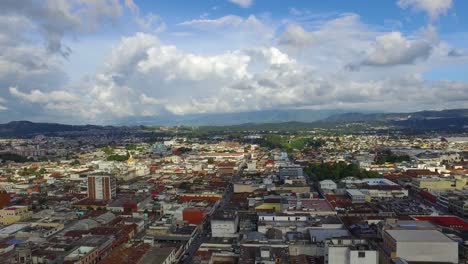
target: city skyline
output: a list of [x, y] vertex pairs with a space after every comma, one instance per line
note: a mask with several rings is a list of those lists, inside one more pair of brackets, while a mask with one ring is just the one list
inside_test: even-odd
[[130, 117], [221, 113], [279, 109], [341, 109], [353, 111], [399, 112], [435, 109], [468, 108], [468, 79], [466, 72], [468, 61], [468, 19], [460, 13], [468, 8], [468, 3], [460, 0], [414, 0], [325, 2], [239, 0], [187, 2], [183, 1], [82, 1], [9, 1], [0, 2], [0, 123], [16, 120], [99, 124]]

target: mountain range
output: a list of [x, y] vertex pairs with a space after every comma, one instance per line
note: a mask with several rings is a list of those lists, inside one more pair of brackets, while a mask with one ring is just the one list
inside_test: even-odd
[[202, 114], [186, 116], [131, 118], [118, 120], [118, 125], [112, 126], [82, 125], [71, 125], [48, 123], [35, 123], [27, 121], [15, 121], [0, 125], [0, 136], [27, 136], [39, 134], [52, 134], [62, 132], [70, 132], [114, 131], [118, 129], [131, 129], [131, 127], [160, 125], [169, 126], [179, 125], [203, 127], [207, 129], [260, 130], [275, 130], [279, 128], [283, 130], [303, 130], [317, 128], [328, 128], [345, 124], [361, 123], [371, 125], [386, 125], [403, 129], [422, 130], [445, 130], [449, 129], [458, 132], [468, 132], [468, 109], [451, 109], [439, 111], [425, 111], [405, 113], [350, 113], [339, 110], [328, 110], [324, 111], [314, 110], [275, 110], [239, 113], [213, 114]]
[[112, 122], [117, 125], [156, 125], [175, 126], [179, 125], [194, 126], [226, 126], [243, 124], [248, 123], [258, 124], [263, 123], [272, 123], [289, 122], [293, 121], [298, 122], [312, 122], [324, 119], [328, 117], [346, 113], [346, 110], [314, 110], [301, 109], [297, 110], [266, 110], [245, 112], [229, 113], [190, 114], [186, 115], [165, 114], [160, 116], [136, 117], [132, 116], [115, 120]]

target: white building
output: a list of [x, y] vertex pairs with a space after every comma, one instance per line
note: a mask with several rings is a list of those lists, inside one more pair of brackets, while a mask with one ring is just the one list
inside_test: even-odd
[[325, 245], [325, 263], [332, 264], [378, 264], [379, 262], [378, 251], [371, 248], [365, 240], [354, 239], [346, 238], [333, 238], [335, 239], [326, 240]]
[[237, 237], [238, 235], [238, 231], [237, 233], [238, 228], [239, 220], [237, 213], [231, 212], [226, 212], [218, 214], [217, 214], [212, 217], [211, 222], [211, 227], [212, 237]]
[[364, 194], [360, 191], [356, 189], [347, 189], [346, 192], [348, 196], [349, 196], [353, 203], [354, 202], [365, 202], [365, 194]]
[[297, 178], [302, 178], [303, 176], [303, 170], [302, 166], [294, 164], [290, 164], [292, 165], [283, 165], [279, 167], [279, 175], [280, 179]]
[[383, 236], [383, 243], [385, 248], [388, 253], [387, 259], [401, 258], [409, 262], [440, 263], [458, 263], [458, 243], [454, 241], [439, 231], [434, 229], [389, 229], [384, 231]]
[[334, 181], [330, 180], [324, 180], [319, 182], [319, 186], [320, 190], [325, 191], [329, 190], [333, 190], [337, 189], [337, 185]]

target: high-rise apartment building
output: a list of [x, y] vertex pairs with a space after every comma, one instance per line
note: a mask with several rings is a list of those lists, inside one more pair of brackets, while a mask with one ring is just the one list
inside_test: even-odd
[[110, 200], [116, 196], [116, 181], [115, 177], [107, 175], [88, 175], [87, 180], [87, 189], [88, 198], [98, 200]]

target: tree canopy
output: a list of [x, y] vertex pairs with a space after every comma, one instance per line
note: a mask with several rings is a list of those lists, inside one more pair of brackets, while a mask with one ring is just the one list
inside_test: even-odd
[[347, 177], [366, 178], [372, 178], [379, 177], [379, 174], [376, 172], [367, 171], [362, 169], [356, 164], [348, 164], [344, 162], [340, 162], [336, 163], [332, 163], [312, 164], [305, 168], [305, 172], [311, 177], [315, 180], [321, 181], [327, 179], [335, 181], [339, 181]]

